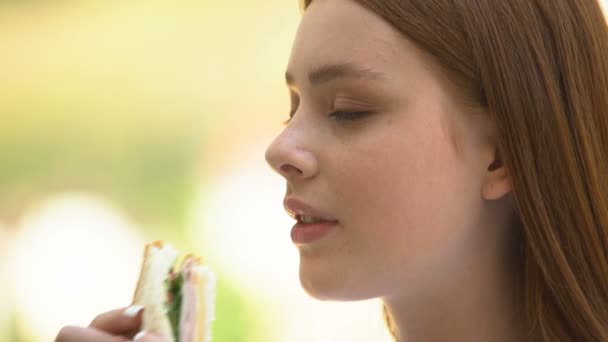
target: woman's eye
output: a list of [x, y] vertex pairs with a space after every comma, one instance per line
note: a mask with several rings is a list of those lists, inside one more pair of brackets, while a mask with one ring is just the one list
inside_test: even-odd
[[[328, 115], [338, 121], [353, 121], [363, 117], [369, 114], [369, 112], [363, 111], [359, 112], [351, 111], [336, 111], [334, 112], [333, 112]], [[283, 124], [286, 125], [291, 121], [294, 115], [294, 113], [290, 113], [290, 114], [287, 120], [283, 121]]]
[[337, 111], [330, 114], [328, 115], [336, 120], [341, 121], [352, 121], [361, 118], [366, 115], [370, 113], [368, 112], [362, 112], [342, 111]]

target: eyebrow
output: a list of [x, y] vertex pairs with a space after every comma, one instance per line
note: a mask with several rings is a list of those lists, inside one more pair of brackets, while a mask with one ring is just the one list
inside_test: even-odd
[[[387, 78], [386, 75], [368, 68], [365, 68], [352, 63], [343, 63], [341, 64], [328, 64], [319, 66], [312, 69], [308, 75], [309, 82], [313, 85], [319, 85], [330, 82], [330, 81], [341, 78], [367, 79], [374, 80], [383, 79]], [[285, 77], [287, 85], [292, 85], [296, 82], [294, 76], [287, 70]]]

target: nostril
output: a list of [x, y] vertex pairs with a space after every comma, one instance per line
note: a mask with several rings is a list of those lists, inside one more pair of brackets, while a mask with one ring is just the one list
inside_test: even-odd
[[302, 170], [301, 170], [294, 166], [290, 164], [285, 164], [280, 167], [281, 172], [287, 175], [296, 174], [300, 175], [303, 173]]

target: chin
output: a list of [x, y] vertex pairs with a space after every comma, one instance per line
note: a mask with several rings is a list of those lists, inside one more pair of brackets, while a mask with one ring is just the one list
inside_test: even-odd
[[319, 266], [328, 266], [327, 262], [321, 265], [311, 265], [304, 263], [300, 263], [299, 279], [303, 290], [310, 296], [319, 300], [338, 300], [338, 298], [345, 296], [345, 284], [341, 275], [333, 270], [325, 267], [316, 267]]
[[350, 300], [348, 296], [342, 291], [337, 290], [328, 286], [325, 286], [310, 282], [301, 281], [302, 288], [309, 296], [315, 299], [322, 301], [341, 301]]
[[365, 285], [363, 281], [351, 282], [346, 281], [345, 275], [338, 272], [311, 272], [307, 269], [301, 267], [299, 276], [301, 285], [304, 291], [313, 298], [323, 301], [351, 301], [364, 300], [374, 298], [374, 295], [365, 290]]

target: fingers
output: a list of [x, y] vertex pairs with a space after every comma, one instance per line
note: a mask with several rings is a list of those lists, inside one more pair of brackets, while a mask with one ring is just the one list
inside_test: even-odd
[[73, 326], [67, 326], [61, 329], [54, 342], [129, 342], [135, 334], [133, 341], [144, 342], [164, 342], [163, 339], [150, 333], [139, 332], [142, 319], [142, 307], [138, 306], [130, 306], [132, 307], [118, 309], [102, 313], [93, 320], [89, 327], [85, 328]]
[[138, 342], [166, 342], [163, 339], [155, 335], [143, 331], [134, 336], [133, 341]]
[[94, 328], [85, 328], [70, 326], [68, 326], [61, 329], [58, 335], [55, 340], [55, 342], [82, 342], [86, 341], [93, 342], [126, 342], [130, 340], [123, 336], [114, 336], [110, 334], [100, 331]]
[[[56, 342], [128, 342], [132, 341], [128, 338], [123, 336], [112, 335], [98, 330], [94, 328], [84, 328], [72, 326], [63, 327], [54, 341]], [[166, 342], [161, 338], [152, 334], [144, 332], [140, 332], [134, 337], [133, 341], [142, 342]]]
[[103, 313], [98, 316], [91, 322], [90, 327], [111, 334], [134, 334], [140, 330], [141, 322], [141, 318], [142, 306], [133, 306], [128, 308], [123, 308], [110, 311]]

